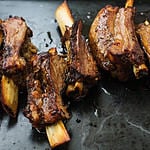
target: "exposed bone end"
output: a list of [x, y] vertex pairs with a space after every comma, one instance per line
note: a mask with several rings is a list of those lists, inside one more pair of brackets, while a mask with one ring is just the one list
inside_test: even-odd
[[147, 19], [144, 23], [144, 25], [148, 26], [150, 24], [148, 20]]
[[4, 109], [10, 116], [15, 117], [16, 117], [18, 105], [18, 87], [11, 78], [9, 78], [3, 75], [2, 77], [1, 84], [1, 93], [2, 97], [1, 101]]
[[68, 96], [72, 95], [72, 94], [77, 92], [81, 97], [83, 90], [83, 82], [77, 82], [79, 81], [75, 82], [74, 84], [69, 84], [66, 91], [66, 95]]
[[61, 32], [63, 36], [66, 30], [66, 26], [71, 27], [72, 27], [73, 23], [74, 23], [74, 19], [73, 19], [71, 11], [66, 0], [60, 5], [59, 5], [55, 12], [55, 17], [57, 21], [61, 31]]
[[125, 8], [132, 7], [133, 7], [134, 0], [127, 0], [125, 6]]
[[46, 131], [49, 142], [52, 149], [60, 145], [69, 141], [70, 141], [70, 138], [64, 125], [62, 121], [58, 121], [58, 122], [52, 125], [46, 127]]
[[148, 69], [146, 65], [144, 64], [142, 64], [138, 66], [134, 65], [133, 67], [133, 71], [136, 78], [139, 79], [141, 76], [149, 74], [148, 73]]

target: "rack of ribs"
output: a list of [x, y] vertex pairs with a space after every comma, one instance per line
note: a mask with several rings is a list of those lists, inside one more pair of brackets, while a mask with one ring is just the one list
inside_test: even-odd
[[36, 54], [37, 50], [35, 46], [31, 43], [32, 32], [30, 28], [27, 25], [24, 19], [19, 17], [14, 16], [16, 17], [11, 17], [5, 20], [1, 20], [0, 23], [0, 67], [1, 93], [1, 100], [4, 110], [8, 113], [13, 117], [16, 117], [18, 104], [18, 94], [19, 90], [24, 90], [25, 86], [26, 88], [26, 84], [25, 82], [27, 73], [26, 70], [27, 67], [30, 66], [30, 60], [33, 55]]

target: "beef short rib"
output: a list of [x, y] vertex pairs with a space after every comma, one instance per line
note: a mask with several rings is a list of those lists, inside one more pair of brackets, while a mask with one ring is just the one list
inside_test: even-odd
[[96, 62], [93, 57], [91, 51], [90, 53], [90, 48], [83, 35], [82, 34], [82, 21], [80, 20], [78, 21], [76, 21], [72, 27], [67, 29], [64, 36], [64, 39], [69, 41], [68, 54], [67, 53], [68, 66], [68, 70], [66, 76], [66, 81], [68, 86], [66, 92], [68, 96], [75, 99], [79, 99], [87, 94], [88, 89], [96, 84], [100, 77], [100, 75], [97, 67]]
[[140, 38], [141, 44], [145, 52], [146, 53], [150, 63], [150, 24], [147, 19], [144, 23], [140, 23], [137, 27], [137, 34], [138, 34]]
[[144, 52], [141, 49], [136, 36], [135, 28], [134, 23], [134, 19], [135, 9], [131, 7], [124, 8], [114, 7], [110, 5], [105, 6], [107, 7], [101, 9], [98, 13], [91, 26], [89, 34], [89, 42], [92, 49], [92, 52], [96, 60], [99, 67], [110, 72], [114, 76], [118, 78], [119, 80], [123, 81], [127, 80], [134, 74], [136, 78], [139, 78], [144, 75], [148, 73], [148, 70], [145, 64]]
[[28, 75], [27, 80], [28, 100], [27, 105], [24, 111], [24, 115], [28, 118], [34, 127], [39, 128], [43, 127], [47, 125], [52, 124], [62, 119], [69, 118], [69, 113], [67, 112], [67, 108], [62, 101], [61, 92], [63, 91], [65, 84], [64, 79], [65, 81], [65, 76], [66, 64], [65, 60], [61, 57], [57, 55], [56, 49], [52, 49], [48, 52], [40, 53], [32, 58], [33, 66], [33, 71]]

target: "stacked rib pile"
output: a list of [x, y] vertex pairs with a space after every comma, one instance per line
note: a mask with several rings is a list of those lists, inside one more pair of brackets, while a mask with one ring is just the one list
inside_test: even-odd
[[[11, 116], [16, 117], [18, 102], [18, 91], [26, 89], [28, 94], [27, 97], [28, 98], [27, 105], [24, 110], [24, 114], [30, 121], [33, 127], [40, 129], [45, 127], [50, 144], [52, 148], [70, 140], [70, 138], [61, 120], [68, 119], [70, 118], [70, 114], [68, 113], [67, 106], [64, 101], [64, 97], [73, 100], [78, 100], [87, 95], [89, 89], [97, 83], [100, 78], [99, 70], [103, 69], [111, 73], [112, 77], [117, 77], [120, 81], [125, 81], [134, 76], [138, 79], [148, 74], [148, 68], [146, 64], [146, 59], [144, 55], [147, 54], [148, 59], [150, 56], [150, 26], [148, 21], [137, 26], [137, 32], [134, 23], [134, 18], [135, 10], [132, 6], [134, 1], [128, 0], [126, 4], [125, 8], [114, 7], [109, 5], [99, 11], [91, 26], [89, 34], [89, 45], [82, 34], [82, 20], [74, 21], [66, 0], [56, 9], [56, 19], [63, 35], [62, 42], [65, 46], [67, 50], [67, 57], [58, 55], [56, 48], [51, 48], [48, 52], [44, 52], [37, 54], [37, 49], [31, 42], [32, 32], [26, 24], [24, 18], [12, 17], [0, 22], [0, 69], [2, 104], [4, 108]], [[138, 41], [137, 34], [140, 38], [141, 42]]]

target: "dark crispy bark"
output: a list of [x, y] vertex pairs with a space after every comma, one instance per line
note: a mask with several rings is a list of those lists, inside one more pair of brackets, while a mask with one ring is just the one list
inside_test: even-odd
[[37, 51], [36, 47], [31, 43], [32, 32], [30, 28], [27, 25], [24, 19], [19, 17], [12, 17], [2, 21], [1, 19], [0, 26], [0, 45], [1, 49], [0, 56], [1, 61], [0, 62], [1, 73], [13, 79], [15, 83], [21, 87], [25, 87], [25, 83], [24, 81], [26, 77], [27, 71], [26, 73], [27, 68], [25, 67], [30, 66], [30, 62], [31, 58]]
[[111, 72], [112, 75], [117, 77], [118, 79], [123, 81], [129, 79], [133, 73], [133, 71], [137, 79], [144, 75], [148, 73], [148, 69], [145, 65], [145, 61], [144, 54], [138, 42], [135, 31], [134, 22], [134, 15], [135, 11], [134, 8], [123, 8], [113, 7], [109, 5], [104, 8], [100, 10], [91, 26], [91, 28], [89, 34], [89, 38], [90, 46], [92, 47], [92, 51], [95, 58], [100, 68], [102, 68], [110, 72]]
[[65, 40], [68, 39], [70, 44], [70, 46], [68, 52], [68, 71], [66, 79], [67, 85], [68, 83], [67, 95], [76, 99], [80, 99], [78, 98], [83, 97], [87, 94], [88, 89], [97, 83], [98, 79], [100, 78], [97, 66], [95, 60], [94, 60], [89, 48], [88, 44], [85, 39], [83, 35], [82, 37], [82, 22], [81, 20], [74, 23], [73, 27], [66, 31], [65, 36]]
[[[3, 42], [3, 32], [0, 28], [0, 50], [1, 50]], [[2, 20], [0, 20], [0, 27], [2, 23]]]
[[31, 64], [30, 60], [32, 56], [37, 52], [36, 47], [32, 45], [30, 38], [32, 36], [32, 32], [27, 26], [24, 19], [23, 18], [15, 17], [11, 17], [11, 18], [4, 20], [0, 20], [0, 70], [1, 90], [1, 102], [4, 109], [10, 116], [15, 117], [16, 117], [17, 113], [18, 102], [18, 89], [20, 90], [19, 91], [23, 91], [26, 87], [26, 76], [30, 70], [26, 71], [27, 69], [25, 68], [30, 68], [30, 64]]
[[137, 28], [137, 34], [138, 34], [140, 38], [141, 44], [142, 45], [145, 52], [146, 53], [150, 63], [150, 23], [147, 21], [145, 21], [145, 22], [138, 25]]
[[[36, 49], [31, 43], [30, 38], [32, 36], [32, 32], [28, 27], [24, 19], [19, 17], [11, 17], [13, 18], [9, 18], [1, 22], [1, 30], [3, 31], [4, 35], [4, 40], [3, 53], [3, 57], [2, 68], [5, 73], [9, 74], [16, 73], [25, 69], [26, 63], [27, 51], [29, 56], [29, 51], [31, 54], [33, 50], [34, 52], [32, 53], [36, 53]], [[32, 49], [31, 46], [31, 44], [32, 45]]]
[[24, 115], [28, 118], [34, 127], [39, 128], [43, 127], [49, 124], [52, 124], [62, 119], [69, 118], [69, 115], [67, 111], [67, 107], [63, 104], [61, 96], [61, 92], [63, 89], [65, 84], [64, 81], [66, 66], [66, 62], [65, 64], [64, 59], [57, 55], [57, 53], [55, 49], [51, 49], [49, 53], [45, 52], [35, 56], [33, 59], [33, 72], [31, 72], [28, 76], [27, 80], [28, 100], [27, 105], [24, 111]]
[[[2, 52], [3, 48], [3, 41], [4, 37], [3, 32], [0, 27], [0, 80], [1, 78], [3, 73], [2, 68], [2, 62], [3, 58], [2, 56], [3, 54], [3, 50]], [[0, 20], [0, 25], [1, 27], [2, 20]]]
[[4, 42], [4, 51], [5, 51], [3, 55], [3, 70], [10, 73], [14, 73], [18, 70], [23, 70], [25, 67], [26, 63], [23, 57], [20, 56], [20, 50], [22, 46], [25, 39], [25, 36], [27, 31], [27, 27], [25, 22], [22, 18], [16, 17], [14, 18], [10, 18], [2, 22], [2, 27], [4, 34], [5, 37]]

